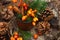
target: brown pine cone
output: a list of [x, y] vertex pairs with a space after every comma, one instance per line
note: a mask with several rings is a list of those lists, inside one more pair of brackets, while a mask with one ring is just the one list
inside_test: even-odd
[[41, 21], [43, 22], [39, 22], [37, 25], [37, 32], [39, 35], [39, 32], [43, 34], [44, 33], [47, 31], [49, 31], [50, 27], [50, 23], [49, 23], [46, 21]]
[[13, 14], [12, 10], [10, 10], [6, 8], [7, 9], [3, 9], [3, 10], [0, 14], [2, 19], [9, 20], [14, 16], [14, 12]]
[[54, 16], [53, 12], [49, 9], [45, 9], [41, 14], [40, 18], [43, 20], [47, 21], [51, 20]]
[[2, 35], [6, 34], [6, 33], [8, 30], [7, 26], [6, 28], [7, 24], [6, 22], [0, 22], [0, 35]]

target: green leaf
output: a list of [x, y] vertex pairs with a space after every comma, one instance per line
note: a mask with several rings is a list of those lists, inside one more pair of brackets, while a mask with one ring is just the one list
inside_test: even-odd
[[25, 3], [28, 3], [29, 0], [24, 0]]
[[17, 18], [20, 18], [18, 19], [22, 18], [22, 14], [16, 14]]
[[22, 36], [24, 40], [29, 40], [31, 37], [32, 36], [30, 32], [26, 31], [23, 31], [19, 29], [20, 30], [18, 30], [21, 35]]
[[47, 5], [47, 2], [39, 0], [38, 0], [31, 2], [30, 7], [30, 8], [38, 10], [38, 12], [39, 12], [45, 9]]
[[26, 23], [31, 22], [32, 22], [33, 18], [32, 17], [28, 17], [26, 21], [25, 20]]

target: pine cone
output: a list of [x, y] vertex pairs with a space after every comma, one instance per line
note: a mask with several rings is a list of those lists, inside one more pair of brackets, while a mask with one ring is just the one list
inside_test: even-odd
[[3, 10], [0, 14], [2, 19], [9, 20], [14, 16], [13, 12], [10, 10], [6, 8], [6, 9]]
[[7, 26], [6, 28], [7, 24], [6, 22], [0, 22], [0, 35], [2, 35], [6, 34], [6, 33], [8, 30]]
[[41, 14], [40, 18], [43, 20], [49, 21], [50, 20], [54, 17], [53, 12], [49, 9], [45, 9]]
[[43, 33], [47, 32], [50, 28], [50, 24], [46, 21], [47, 22], [43, 21], [41, 23], [40, 21], [37, 25], [37, 30], [38, 34], [39, 32], [43, 34]]

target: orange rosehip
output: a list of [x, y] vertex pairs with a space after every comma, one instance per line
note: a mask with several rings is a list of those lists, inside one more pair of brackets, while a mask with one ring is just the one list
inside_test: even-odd
[[31, 10], [30, 12], [29, 10], [27, 14], [31, 14]]
[[13, 3], [15, 3], [19, 0], [12, 0]]
[[14, 38], [18, 38], [18, 35], [14, 35]]
[[26, 2], [25, 4], [24, 2], [23, 6], [27, 6]]
[[34, 12], [37, 12], [37, 10], [34, 10]]
[[39, 18], [35, 17], [33, 19], [34, 22], [38, 21], [38, 19]]
[[8, 6], [8, 9], [12, 10], [14, 8], [11, 6], [12, 5]]
[[23, 16], [22, 19], [23, 21], [26, 20], [27, 16]]
[[35, 19], [38, 21], [38, 20], [37, 16]]
[[11, 37], [10, 40], [15, 40], [15, 38], [13, 37]]
[[35, 22], [38, 20], [34, 19], [32, 20]]
[[34, 22], [32, 22], [33, 26], [35, 26], [37, 24]]
[[31, 14], [32, 13], [32, 9], [29, 9], [27, 13], [27, 14]]
[[37, 33], [36, 35], [35, 33], [33, 37], [35, 38], [33, 39], [35, 39], [39, 38], [38, 37]]
[[23, 6], [26, 11], [28, 8], [28, 7], [26, 3], [24, 3]]
[[24, 38], [21, 37], [17, 38], [17, 40], [24, 40], [22, 39]]
[[14, 32], [14, 38], [18, 38], [18, 32]]
[[32, 9], [28, 9], [31, 11], [32, 11]]
[[35, 17], [35, 14], [31, 13], [31, 16], [34, 17]]
[[18, 32], [14, 32], [14, 35], [18, 35]]

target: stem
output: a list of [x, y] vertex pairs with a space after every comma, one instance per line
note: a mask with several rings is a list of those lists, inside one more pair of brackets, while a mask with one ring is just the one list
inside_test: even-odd
[[35, 40], [37, 40], [36, 38]]
[[23, 16], [24, 14], [23, 3], [24, 3], [23, 0], [20, 0], [20, 4], [22, 8], [21, 7], [21, 12]]
[[22, 5], [22, 15], [24, 15], [24, 9]]

